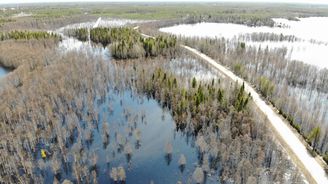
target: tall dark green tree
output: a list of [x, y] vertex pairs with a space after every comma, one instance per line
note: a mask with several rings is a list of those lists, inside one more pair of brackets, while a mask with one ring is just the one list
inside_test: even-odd
[[313, 147], [313, 149], [317, 149], [317, 146], [319, 141], [320, 135], [320, 131], [321, 133], [320, 127], [317, 127], [313, 128], [307, 137], [307, 139], [311, 144]]

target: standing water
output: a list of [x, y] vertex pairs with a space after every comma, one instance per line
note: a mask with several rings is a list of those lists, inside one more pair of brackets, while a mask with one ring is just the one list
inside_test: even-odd
[[[97, 179], [99, 183], [110, 183], [111, 179], [110, 175], [112, 168], [124, 167], [126, 174], [126, 183], [141, 184], [149, 183], [152, 181], [157, 184], [177, 183], [179, 181], [191, 181], [193, 172], [199, 162], [199, 155], [195, 143], [194, 136], [177, 130], [173, 119], [168, 110], [163, 110], [156, 100], [150, 99], [144, 96], [138, 96], [130, 91], [118, 92], [111, 89], [105, 100], [97, 99], [96, 106], [100, 123], [95, 128], [89, 122], [81, 121], [81, 126], [91, 130], [92, 134], [91, 140], [81, 143], [88, 158], [82, 158], [90, 161], [89, 165], [92, 169], [92, 163], [96, 162]], [[62, 168], [58, 179], [67, 178], [74, 179], [73, 173]], [[217, 183], [217, 173], [216, 176], [206, 177], [206, 184]], [[184, 167], [180, 167], [179, 160], [182, 153], [186, 159]], [[51, 184], [54, 176], [52, 172], [47, 172], [46, 179]], [[74, 150], [80, 136], [76, 136], [74, 143], [67, 146]], [[104, 131], [108, 129], [109, 135], [108, 142], [104, 141]], [[169, 155], [167, 148], [169, 144], [170, 150]]]
[[[280, 48], [287, 48], [287, 56], [292, 60], [297, 60], [312, 64], [322, 68], [328, 68], [328, 64], [326, 54], [328, 51], [328, 36], [327, 32], [328, 22], [328, 17], [312, 17], [310, 18], [299, 18], [299, 21], [293, 21], [285, 19], [272, 19], [276, 22], [274, 27], [268, 27], [264, 26], [260, 27], [251, 27], [243, 25], [226, 23], [201, 23], [189, 25], [178, 25], [170, 27], [161, 28], [160, 31], [182, 36], [189, 37], [218, 38], [224, 38], [237, 41], [244, 41], [249, 45], [263, 48], [267, 47], [271, 49]], [[249, 41], [242, 37], [254, 33], [272, 33], [278, 35], [291, 36], [295, 36], [298, 40], [286, 41]]]
[[104, 60], [110, 60], [111, 56], [108, 47], [104, 47], [101, 45], [95, 45], [89, 41], [90, 42], [83, 42], [76, 39], [75, 38], [66, 36], [64, 33], [68, 30], [83, 28], [90, 28], [88, 29], [99, 27], [118, 27], [125, 26], [131, 24], [139, 23], [144, 22], [148, 22], [146, 21], [141, 20], [117, 19], [112, 19], [104, 20], [100, 18], [99, 17], [96, 21], [86, 22], [68, 25], [64, 27], [62, 27], [54, 31], [56, 33], [61, 35], [63, 39], [60, 43], [58, 47], [60, 51], [64, 52], [69, 51], [83, 51], [89, 54], [90, 54], [103, 57]]
[[9, 72], [8, 70], [0, 66], [0, 79], [1, 79], [6, 76]]

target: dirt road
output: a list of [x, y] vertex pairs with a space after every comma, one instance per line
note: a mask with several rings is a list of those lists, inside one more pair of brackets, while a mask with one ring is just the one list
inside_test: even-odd
[[188, 46], [180, 45], [184, 48], [196, 55], [200, 57], [205, 61], [233, 80], [239, 83], [245, 82], [245, 91], [250, 92], [255, 103], [263, 113], [267, 116], [268, 120], [273, 128], [274, 128], [279, 140], [283, 146], [288, 146], [286, 150], [297, 166], [302, 171], [306, 178], [310, 183], [328, 184], [328, 178], [323, 167], [307, 150], [305, 146], [302, 142], [298, 137], [297, 133], [294, 132], [281, 117], [270, 105], [266, 104], [264, 100], [261, 99], [260, 95], [256, 92], [254, 88], [245, 81], [234, 74], [229, 70], [223, 66], [219, 64], [214, 60], [206, 55]]

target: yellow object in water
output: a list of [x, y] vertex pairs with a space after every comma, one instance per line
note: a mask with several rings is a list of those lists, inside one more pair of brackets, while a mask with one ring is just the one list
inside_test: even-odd
[[43, 149], [41, 149], [41, 156], [42, 158], [46, 158], [47, 154], [46, 156], [46, 151]]

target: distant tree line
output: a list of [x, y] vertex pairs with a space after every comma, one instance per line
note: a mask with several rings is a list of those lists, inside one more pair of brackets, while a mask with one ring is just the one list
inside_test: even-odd
[[46, 32], [44, 31], [18, 31], [17, 30], [13, 31], [0, 33], [0, 41], [9, 40], [11, 39], [16, 40], [29, 40], [33, 39], [40, 40], [49, 39], [53, 39], [59, 41], [61, 40], [61, 38], [58, 34]]
[[0, 26], [0, 31], [3, 31], [8, 32], [14, 30], [54, 30], [68, 25], [71, 24], [79, 23], [93, 20], [97, 18], [98, 17], [87, 15], [78, 15], [64, 16], [60, 15], [62, 16], [48, 18], [36, 16], [25, 17], [23, 18], [2, 18], [6, 22], [2, 22], [2, 26]]
[[266, 41], [285, 41], [292, 42], [299, 41], [302, 39], [295, 37], [297, 36], [291, 35], [287, 35], [271, 33], [266, 33], [260, 32], [262, 33], [253, 33], [243, 34], [238, 36], [238, 40], [249, 41], [259, 42]]
[[205, 14], [205, 13], [200, 15], [198, 14], [190, 15], [186, 17], [183, 21], [183, 23], [192, 24], [202, 22], [209, 22], [228, 23], [232, 23], [245, 25], [250, 26], [268, 26], [272, 27], [274, 26], [274, 22], [270, 17], [266, 17], [259, 15], [239, 15], [223, 14], [219, 16], [212, 15], [210, 14]]

